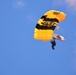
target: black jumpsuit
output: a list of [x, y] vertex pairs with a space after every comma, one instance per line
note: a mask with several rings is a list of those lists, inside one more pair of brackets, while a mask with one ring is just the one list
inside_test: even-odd
[[56, 46], [55, 38], [54, 38], [49, 42], [53, 45], [51, 46], [53, 50], [55, 50], [54, 46]]

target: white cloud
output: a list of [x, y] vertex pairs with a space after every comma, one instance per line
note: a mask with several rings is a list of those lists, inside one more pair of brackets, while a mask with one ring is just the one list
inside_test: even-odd
[[60, 0], [54, 0], [53, 3], [54, 6], [62, 6], [64, 3], [64, 1]]
[[66, 0], [65, 2], [67, 3], [68, 7], [70, 7], [75, 10], [76, 10], [76, 0]]
[[65, 7], [66, 9], [67, 10], [76, 10], [76, 0], [62, 0], [64, 1], [60, 0], [53, 0], [53, 4], [52, 2], [54, 8], [55, 7], [60, 7], [67, 6]]
[[36, 18], [32, 15], [27, 15], [27, 19], [31, 22], [36, 22]]
[[17, 0], [13, 3], [13, 7], [16, 8], [20, 9], [24, 7], [26, 6], [24, 5], [26, 5], [24, 0]]

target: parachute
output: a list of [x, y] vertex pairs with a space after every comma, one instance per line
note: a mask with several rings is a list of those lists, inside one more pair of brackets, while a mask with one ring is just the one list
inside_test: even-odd
[[37, 40], [41, 40], [47, 42], [50, 40], [52, 40], [54, 32], [55, 29], [58, 23], [63, 21], [64, 19], [65, 21], [66, 16], [67, 15], [63, 12], [55, 10], [51, 10], [47, 12], [38, 20], [38, 21], [34, 30], [34, 39]]

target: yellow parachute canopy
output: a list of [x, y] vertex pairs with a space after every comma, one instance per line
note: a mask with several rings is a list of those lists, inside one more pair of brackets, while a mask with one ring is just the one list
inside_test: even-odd
[[64, 19], [65, 21], [66, 15], [64, 12], [53, 10], [49, 10], [51, 11], [46, 12], [39, 20], [36, 25], [34, 32], [34, 39], [39, 40], [45, 41], [46, 42], [52, 39], [53, 38], [54, 30], [59, 22], [63, 21]]

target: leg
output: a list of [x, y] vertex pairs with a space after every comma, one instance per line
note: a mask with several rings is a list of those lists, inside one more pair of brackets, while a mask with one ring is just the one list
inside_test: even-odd
[[54, 39], [49, 42], [53, 45], [51, 46], [54, 51], [54, 46], [56, 46], [56, 44], [55, 39]]

